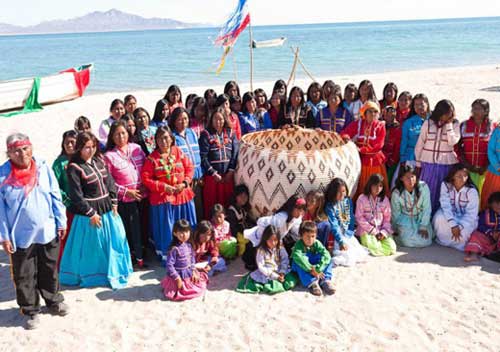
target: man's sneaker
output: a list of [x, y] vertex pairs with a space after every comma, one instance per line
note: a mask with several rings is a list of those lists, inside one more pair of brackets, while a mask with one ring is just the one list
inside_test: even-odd
[[34, 314], [32, 315], [25, 315], [26, 319], [24, 323], [24, 328], [27, 330], [32, 330], [37, 329], [40, 324], [39, 314]]
[[333, 295], [335, 292], [336, 291], [331, 281], [329, 280], [325, 280], [321, 286], [323, 289], [325, 293], [325, 294], [329, 295]]
[[62, 303], [57, 303], [49, 307], [48, 308], [49, 313], [53, 315], [64, 316], [68, 315], [69, 313], [69, 308], [65, 303], [61, 302]]
[[317, 281], [314, 281], [309, 287], [309, 289], [310, 293], [316, 296], [320, 296], [322, 295], [322, 291]]

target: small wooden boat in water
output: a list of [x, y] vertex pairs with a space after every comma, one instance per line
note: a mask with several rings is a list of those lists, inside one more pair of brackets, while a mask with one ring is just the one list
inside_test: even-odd
[[264, 48], [269, 47], [282, 46], [286, 40], [286, 37], [282, 37], [276, 39], [261, 41], [257, 41], [253, 40], [252, 43], [252, 48], [256, 49], [257, 48]]
[[[37, 95], [37, 102], [43, 105], [71, 100], [82, 96], [90, 81], [90, 73], [94, 67], [91, 63], [77, 68], [73, 68], [65, 70], [53, 75], [42, 77], [37, 80], [34, 78], [28, 78], [4, 81], [0, 81], [0, 111], [5, 111], [23, 108], [28, 98], [32, 93]], [[34, 89], [35, 80], [38, 87], [36, 93]]]

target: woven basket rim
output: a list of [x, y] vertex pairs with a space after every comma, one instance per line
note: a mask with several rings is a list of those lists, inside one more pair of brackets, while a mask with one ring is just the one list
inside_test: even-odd
[[[243, 136], [240, 141], [240, 148], [252, 148], [258, 151], [268, 150], [272, 153], [276, 153], [287, 152], [291, 153], [294, 152], [302, 152], [306, 154], [312, 154], [318, 152], [322, 153], [328, 151], [348, 145], [350, 143], [343, 140], [338, 133], [334, 132], [324, 131], [318, 131], [314, 129], [309, 129], [298, 127], [292, 127], [285, 130], [275, 129], [271, 129], [249, 133]], [[301, 131], [318, 135], [328, 135], [330, 138], [339, 143], [338, 145], [333, 145], [327, 148], [311, 148], [310, 150], [304, 149], [295, 149], [281, 148], [277, 149], [260, 145], [257, 145], [246, 140], [255, 135], [256, 134], [268, 134], [272, 132], [281, 131], [288, 131], [290, 130], [295, 130], [294, 132]], [[293, 141], [293, 138], [291, 138], [294, 146], [298, 145]]]

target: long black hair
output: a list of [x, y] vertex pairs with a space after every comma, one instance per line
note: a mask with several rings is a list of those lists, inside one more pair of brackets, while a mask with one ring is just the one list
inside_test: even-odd
[[429, 118], [431, 120], [435, 123], [437, 124], [439, 123], [442, 116], [451, 112], [455, 113], [455, 109], [453, 104], [450, 100], [444, 99], [445, 100], [440, 100], [436, 105]]
[[465, 186], [476, 189], [476, 187], [471, 178], [470, 175], [468, 168], [462, 163], [458, 163], [453, 165], [444, 180], [444, 182], [449, 183], [447, 184], [453, 185], [453, 179], [455, 175], [458, 171], [466, 171], [468, 176]]
[[332, 180], [328, 186], [326, 192], [325, 196], [327, 204], [329, 201], [333, 204], [337, 204], [337, 200], [336, 198], [339, 191], [342, 186], [346, 188], [346, 193], [348, 198], [349, 194], [349, 189], [345, 181], [341, 178], [336, 177]]
[[167, 100], [170, 104], [177, 104], [178, 102], [170, 102], [169, 97], [170, 94], [173, 93], [178, 93], [179, 95], [179, 102], [181, 102], [182, 104], [182, 94], [180, 89], [179, 86], [175, 85], [170, 85], [163, 99]]
[[408, 116], [411, 117], [417, 114], [415, 110], [415, 104], [416, 100], [422, 100], [426, 103], [427, 107], [427, 115], [431, 114], [430, 113], [430, 105], [428, 97], [424, 94], [423, 93], [419, 93], [414, 96], [411, 102], [410, 108], [410, 112]]
[[233, 88], [235, 88], [237, 92], [237, 96], [240, 97], [240, 89], [236, 81], [231, 80], [226, 83], [224, 89], [224, 94], [226, 94], [229, 96], [230, 96], [229, 91]]
[[249, 91], [244, 94], [242, 100], [242, 112], [246, 114], [248, 111], [246, 104], [253, 99], [253, 100], [257, 100], [255, 99], [255, 95], [253, 92]]
[[398, 190], [401, 195], [405, 189], [403, 181], [401, 180], [403, 176], [407, 173], [409, 173], [413, 174], [416, 178], [416, 182], [414, 190], [417, 199], [419, 199], [421, 192], [419, 185], [419, 181], [420, 181], [419, 177], [414, 167], [410, 165], [405, 164], [400, 167], [400, 168], [398, 176], [395, 182], [395, 186], [394, 189]]
[[126, 124], [123, 120], [120, 120], [113, 122], [110, 127], [110, 130], [108, 136], [106, 145], [105, 150], [106, 151], [112, 150], [116, 145], [113, 139], [113, 136], [116, 131], [119, 127], [123, 127], [126, 131], [128, 136], [128, 140], [130, 143], [131, 139], [131, 136], [127, 128]]
[[[297, 209], [305, 210], [306, 208], [306, 204], [304, 199], [295, 194], [288, 199], [275, 213], [284, 212], [286, 212], [288, 217], [287, 218], [287, 222], [289, 222], [292, 218], [292, 212], [294, 208], [299, 208]], [[300, 199], [304, 202], [300, 204], [297, 204], [297, 202]]]
[[65, 155], [66, 155], [65, 149], [64, 147], [64, 143], [67, 137], [68, 138], [75, 138], [76, 140], [78, 133], [74, 130], [69, 130], [65, 132], [64, 132], [62, 136], [61, 149], [60, 156]]
[[183, 107], [178, 107], [176, 108], [175, 108], [171, 115], [169, 119], [169, 126], [171, 130], [172, 131], [176, 131], [175, 124], [177, 119], [184, 113], [186, 113], [189, 120], [189, 112]]
[[191, 226], [188, 221], [184, 219], [180, 219], [174, 223], [172, 231], [173, 236], [172, 237], [172, 241], [170, 245], [169, 250], [176, 246], [180, 245], [181, 244], [177, 237], [174, 234], [177, 232], [189, 232], [191, 238]]
[[387, 192], [384, 180], [384, 178], [381, 174], [375, 173], [370, 176], [364, 188], [363, 193], [364, 195], [369, 196], [371, 195], [371, 188], [376, 185], [382, 184], [382, 189], [378, 196], [380, 200], [384, 200], [385, 196]]
[[[160, 99], [156, 104], [154, 113], [152, 121], [159, 123], [163, 122], [165, 120], [162, 120], [162, 112], [164, 107], [169, 104], [167, 99]], [[168, 115], [165, 119], [166, 120], [168, 119]]]
[[264, 230], [260, 241], [257, 247], [258, 249], [261, 248], [265, 249], [266, 251], [271, 252], [271, 249], [267, 246], [267, 242], [271, 237], [275, 235], [278, 239], [276, 248], [279, 253], [280, 247], [280, 237], [278, 229], [273, 225], [268, 225]]

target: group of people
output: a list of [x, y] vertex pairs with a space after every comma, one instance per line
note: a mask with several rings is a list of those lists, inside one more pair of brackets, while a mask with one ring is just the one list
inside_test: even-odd
[[[40, 308], [38, 290], [53, 313], [64, 315], [68, 310], [58, 289], [59, 283], [84, 287], [107, 285], [115, 289], [125, 286], [132, 271], [147, 268], [144, 251], [150, 243], [166, 267], [167, 273], [161, 284], [167, 298], [173, 300], [189, 299], [203, 294], [210, 276], [226, 270], [228, 262], [241, 255], [249, 272], [237, 286], [239, 292], [283, 292], [301, 283], [315, 295], [333, 294], [332, 269], [335, 265], [351, 266], [368, 256], [394, 255], [397, 246], [422, 247], [430, 245], [435, 237], [438, 243], [464, 251], [466, 261], [477, 260], [479, 255], [490, 255], [500, 249], [500, 129], [489, 117], [489, 103], [483, 99], [473, 101], [470, 119], [460, 123], [456, 120], [454, 105], [448, 100], [440, 100], [432, 111], [426, 94], [399, 93], [395, 83], [385, 85], [382, 99], [378, 101], [372, 82], [365, 80], [358, 86], [349, 83], [344, 90], [333, 82], [312, 83], [305, 94], [299, 86], [289, 90], [284, 81], [278, 80], [269, 98], [261, 88], [241, 95], [239, 87], [233, 80], [227, 83], [222, 95], [209, 88], [202, 97], [191, 94], [183, 101], [180, 88], [173, 85], [157, 103], [152, 117], [131, 94], [111, 102], [110, 117], [101, 122], [96, 137], [88, 118], [79, 116], [72, 129], [63, 134], [60, 154], [51, 168], [33, 155], [28, 135], [17, 133], [7, 137], [7, 161], [0, 168], [0, 217], [7, 219], [0, 224], [0, 240], [11, 257], [18, 304], [28, 318], [27, 327], [36, 327]], [[294, 126], [337, 132], [346, 142], [351, 141], [358, 147], [362, 168], [356, 190], [352, 195], [343, 179], [333, 178], [326, 192], [312, 191], [304, 198], [294, 195], [275, 213], [255, 220], [250, 217], [248, 187], [234, 184], [240, 140], [245, 134], [268, 129], [285, 129]]]

